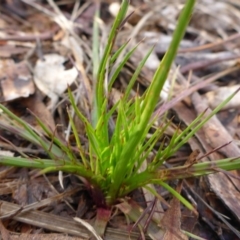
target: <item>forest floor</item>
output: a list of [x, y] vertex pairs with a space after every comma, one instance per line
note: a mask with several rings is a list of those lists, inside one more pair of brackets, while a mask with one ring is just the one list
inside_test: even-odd
[[[55, 1], [55, 9], [52, 1], [2, 0], [0, 6], [0, 75], [1, 101], [18, 116], [25, 120], [38, 131], [42, 131], [35, 118], [29, 110], [37, 116], [63, 139], [67, 138], [69, 126], [66, 107], [69, 103], [66, 92], [68, 83], [75, 91], [81, 82], [88, 82], [92, 87], [92, 38], [94, 15], [98, 1], [77, 1], [73, 0], [63, 1]], [[207, 109], [212, 109], [240, 87], [240, 2], [236, 0], [198, 0], [195, 10], [173, 66], [161, 100], [167, 102], [171, 96], [179, 96], [179, 101], [173, 104], [167, 116], [174, 119], [174, 124], [170, 125], [165, 134], [169, 139], [177, 125], [187, 126], [201, 113]], [[88, 239], [91, 235], [86, 228], [72, 219], [76, 217], [89, 221], [95, 217], [95, 208], [89, 195], [79, 179], [73, 175], [64, 175], [62, 189], [57, 172], [36, 177], [36, 170], [21, 168], [0, 166], [0, 234], [3, 240], [12, 239]], [[154, 50], [138, 78], [138, 85], [133, 91], [143, 92], [149, 85], [155, 70], [168, 48], [177, 19], [185, 1], [181, 0], [156, 1], [132, 0], [130, 10], [134, 12], [119, 33], [116, 43], [117, 48], [130, 38], [129, 46], [133, 47], [136, 43], [141, 42], [137, 50], [127, 63], [114, 86], [113, 101], [117, 100], [125, 88], [131, 75], [151, 47], [155, 45]], [[206, 239], [240, 239], [240, 196], [239, 171], [232, 171], [230, 175], [223, 172], [183, 182], [182, 194], [197, 208], [198, 217], [192, 215], [189, 211], [182, 206], [180, 220], [182, 229]], [[168, 163], [174, 166], [183, 164], [196, 149], [209, 160], [240, 156], [240, 93], [238, 93], [230, 103], [204, 126], [189, 142], [170, 158]], [[45, 157], [44, 151], [28, 142], [1, 129], [0, 134], [0, 155], [13, 155], [20, 152], [31, 156]], [[117, 10], [119, 1], [105, 0], [100, 3], [101, 15], [99, 20], [102, 32], [100, 42], [103, 46]], [[116, 212], [112, 217], [106, 232], [105, 239], [128, 239], [130, 227], [123, 214]], [[86, 115], [90, 110], [86, 101], [86, 96], [91, 89], [81, 88], [78, 106]], [[145, 208], [148, 204], [141, 189], [129, 195]], [[84, 136], [83, 125], [76, 117], [74, 120], [80, 135]], [[160, 189], [162, 195], [168, 203], [172, 198], [170, 194]], [[135, 228], [136, 232], [131, 232], [131, 239], [139, 239], [139, 232]], [[72, 43], [70, 38], [75, 35], [78, 37]], [[166, 211], [166, 206], [162, 206], [161, 210]], [[71, 133], [68, 140], [71, 142]]]

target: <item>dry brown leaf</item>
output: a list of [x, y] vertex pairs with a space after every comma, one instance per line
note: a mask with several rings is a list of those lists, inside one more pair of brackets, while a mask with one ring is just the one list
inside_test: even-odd
[[26, 64], [23, 60], [22, 62], [16, 64], [13, 60], [7, 59], [5, 60], [0, 60], [0, 82], [3, 95], [1, 100], [4, 101], [9, 101], [23, 97], [27, 97], [35, 92], [35, 89], [34, 84], [32, 80], [32, 77]]
[[23, 47], [18, 47], [11, 45], [3, 45], [5, 46], [0, 46], [0, 57], [4, 57], [4, 58], [8, 57], [8, 58], [12, 56], [13, 55], [25, 53], [29, 50], [28, 49]]
[[0, 221], [0, 235], [2, 239], [3, 240], [11, 240], [11, 238], [8, 230], [6, 229], [1, 220]]
[[[235, 85], [233, 86], [219, 87], [215, 90], [207, 93], [205, 95], [211, 108], [215, 108], [220, 104], [228, 97], [235, 92], [240, 88], [240, 85]], [[238, 108], [240, 107], [240, 92], [239, 92], [221, 109]]]
[[63, 64], [66, 60], [64, 57], [57, 54], [48, 54], [44, 56], [44, 59], [39, 59], [36, 64], [34, 70], [34, 79], [35, 83], [40, 90], [52, 100], [48, 106], [49, 109], [53, 109], [57, 102], [60, 95], [67, 89], [68, 85], [70, 85], [76, 80], [78, 73], [77, 69], [74, 67], [70, 69], [66, 70]]
[[28, 98], [21, 99], [21, 101], [18, 101], [19, 103], [20, 104], [31, 111], [31, 112], [36, 116], [31, 115], [31, 114], [24, 118], [24, 116], [22, 116], [29, 124], [41, 132], [43, 132], [42, 129], [37, 122], [35, 116], [37, 117], [43, 122], [45, 126], [46, 126], [53, 132], [55, 131], [56, 125], [55, 127], [55, 122], [53, 118], [53, 116], [49, 110], [46, 106], [42, 101], [41, 96], [37, 93], [35, 94], [34, 94]]
[[166, 232], [164, 236], [163, 240], [187, 240], [188, 238], [181, 230], [181, 218], [180, 203], [178, 199], [174, 197], [170, 204], [170, 206], [166, 212], [165, 212], [164, 216], [161, 221], [161, 225], [166, 229]]

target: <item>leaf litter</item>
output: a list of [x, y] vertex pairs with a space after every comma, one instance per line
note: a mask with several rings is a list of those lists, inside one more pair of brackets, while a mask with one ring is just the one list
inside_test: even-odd
[[[4, 1], [0, 7], [2, 12], [0, 19], [0, 47], [1, 65], [7, 63], [13, 67], [0, 69], [2, 101], [35, 128], [37, 124], [27, 108], [47, 124], [53, 132], [65, 139], [68, 126], [66, 107], [69, 102], [64, 92], [68, 84], [77, 92], [75, 84], [80, 85], [78, 105], [87, 117], [91, 111], [89, 101], [92, 95], [91, 84], [91, 55], [92, 27], [94, 11], [97, 7], [93, 1], [69, 1], [61, 5], [59, 1], [49, 1], [42, 3], [24, 0], [25, 1]], [[172, 68], [162, 101], [166, 101], [165, 110], [169, 110], [169, 117], [175, 116], [176, 122], [167, 128], [167, 138], [180, 122], [187, 125], [196, 117], [196, 113], [201, 113], [219, 101], [219, 95], [237, 88], [239, 71], [240, 30], [239, 26], [240, 6], [237, 0], [202, 0], [197, 2], [196, 8], [184, 39], [181, 44], [175, 63], [180, 69]], [[48, 230], [85, 238], [90, 237], [89, 232], [77, 225], [72, 218], [77, 217], [74, 209], [81, 209], [80, 193], [87, 191], [83, 188], [79, 189], [81, 182], [73, 176], [63, 176], [64, 191], [60, 186], [57, 176], [53, 174], [48, 175], [48, 181], [41, 176], [35, 177], [34, 171], [0, 167], [1, 201], [1, 214], [3, 218], [0, 230], [3, 237], [8, 238], [9, 231], [24, 235], [24, 222], [30, 225], [28, 236], [39, 234], [47, 234]], [[182, 193], [195, 204], [199, 215], [198, 220], [184, 209], [180, 209], [179, 204], [161, 189], [156, 189], [164, 198], [153, 211], [155, 217], [162, 218], [169, 230], [164, 239], [169, 239], [174, 231], [181, 235], [180, 227], [206, 239], [232, 239], [236, 236], [240, 238], [237, 228], [240, 224], [239, 199], [239, 172], [233, 171], [231, 175], [223, 172], [198, 179], [183, 182]], [[147, 49], [156, 44], [155, 50], [151, 55], [138, 79], [138, 86], [133, 87], [133, 91], [143, 91], [149, 84], [158, 64], [170, 43], [179, 13], [183, 6], [184, 1], [149, 1], [133, 0], [131, 8], [135, 11], [119, 34], [116, 44], [120, 45], [130, 37], [130, 48], [140, 41], [139, 47], [129, 61], [114, 87], [116, 93], [113, 99], [118, 97], [127, 85], [128, 77], [137, 66]], [[221, 123], [217, 116], [211, 119], [184, 148], [169, 160], [169, 164], [183, 164], [194, 149], [200, 150], [200, 156], [229, 142], [230, 144], [204, 157], [203, 161], [209, 161], [226, 157], [239, 157], [239, 102], [236, 98], [220, 121], [224, 122], [230, 113], [235, 113], [228, 125]], [[19, 151], [44, 157], [44, 152], [1, 130], [1, 150]], [[102, 42], [113, 20], [111, 16], [115, 11], [118, 1], [101, 1]], [[113, 230], [110, 222], [105, 239], [127, 239], [129, 232], [119, 232], [116, 224]], [[88, 194], [83, 194], [88, 210], [81, 218], [90, 223], [94, 214], [94, 207]], [[144, 190], [137, 194], [144, 194], [146, 206], [151, 206], [155, 196]], [[85, 138], [81, 123], [77, 123], [78, 129], [83, 141]], [[48, 56], [57, 56], [58, 61], [54, 63], [48, 61]], [[44, 71], [39, 71], [38, 66], [44, 63], [44, 57], [46, 65], [41, 66]], [[137, 239], [138, 235], [132, 232], [131, 239]], [[172, 90], [172, 102], [167, 98]], [[168, 201], [172, 208], [168, 208], [164, 202]], [[171, 221], [172, 214], [176, 215], [175, 221]], [[19, 68], [20, 64], [24, 64], [24, 68]], [[18, 227], [16, 221], [23, 224]], [[59, 239], [64, 235], [57, 234]], [[59, 4], [60, 10], [54, 4]], [[229, 130], [235, 122], [234, 128]], [[71, 142], [71, 135], [67, 141]], [[171, 184], [176, 187], [177, 182]], [[55, 113], [51, 112], [54, 106]], [[190, 224], [189, 219], [195, 222]], [[117, 211], [116, 216], [121, 217]], [[57, 210], [57, 205], [62, 207]], [[57, 217], [52, 216], [57, 213]]]

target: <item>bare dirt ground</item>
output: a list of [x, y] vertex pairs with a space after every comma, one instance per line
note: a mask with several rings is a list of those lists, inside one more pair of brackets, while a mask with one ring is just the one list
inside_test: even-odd
[[[66, 92], [67, 84], [71, 85], [73, 92], [81, 81], [86, 85], [79, 98], [79, 108], [86, 114], [90, 111], [86, 99], [91, 94], [92, 78], [92, 45], [93, 17], [99, 1], [55, 1], [55, 6], [52, 1], [0, 0], [0, 72], [1, 102], [36, 129], [41, 131], [34, 117], [25, 109], [29, 109], [54, 131], [59, 124], [58, 132], [59, 136], [71, 142], [71, 136], [68, 132], [68, 120], [65, 106], [69, 104]], [[214, 108], [230, 94], [240, 87], [240, 0], [198, 0], [195, 10], [173, 66], [161, 100], [167, 102], [170, 88], [174, 85], [173, 95], [179, 96], [179, 101], [171, 106], [168, 118], [174, 117], [175, 125], [186, 126], [205, 110]], [[78, 178], [72, 175], [64, 175], [63, 181], [64, 189], [60, 186], [58, 174], [51, 174], [36, 176], [36, 170], [0, 166], [0, 239], [87, 239], [92, 235], [85, 227], [73, 220], [74, 216], [91, 222], [95, 215], [95, 208], [88, 193]], [[181, 228], [205, 239], [240, 239], [240, 196], [239, 172], [233, 170], [230, 175], [223, 172], [184, 182], [182, 193], [196, 208], [199, 216], [195, 216], [182, 206], [180, 215]], [[131, 9], [134, 13], [119, 34], [116, 43], [119, 47], [130, 38], [130, 47], [141, 41], [138, 49], [125, 67], [114, 87], [113, 99], [117, 99], [126, 86], [131, 75], [150, 47], [156, 45], [138, 80], [139, 91], [143, 92], [150, 83], [155, 70], [169, 46], [179, 13], [185, 1], [131, 0]], [[217, 115], [213, 118], [177, 153], [168, 162], [174, 166], [183, 164], [192, 152], [199, 150], [200, 154], [210, 153], [204, 160], [214, 160], [223, 158], [240, 156], [239, 142], [240, 134], [239, 121], [240, 93]], [[0, 134], [0, 155], [16, 155], [19, 151], [31, 156], [46, 157], [43, 150], [1, 129]], [[125, 217], [117, 211], [109, 223], [105, 239], [129, 239], [129, 230], [134, 223], [127, 223]], [[115, 14], [119, 1], [101, 1], [101, 42], [105, 41]], [[145, 208], [150, 203], [144, 199], [142, 189], [130, 195]], [[83, 124], [75, 119], [79, 134], [84, 137]], [[172, 198], [170, 194], [158, 188], [166, 201], [170, 202]], [[131, 232], [131, 239], [140, 239], [139, 234], [135, 228], [136, 232]], [[174, 125], [167, 129], [166, 136], [170, 137], [174, 130]], [[164, 213], [155, 211], [160, 219]], [[160, 206], [159, 210], [166, 211], [166, 206]], [[225, 147], [220, 147], [228, 143]]]

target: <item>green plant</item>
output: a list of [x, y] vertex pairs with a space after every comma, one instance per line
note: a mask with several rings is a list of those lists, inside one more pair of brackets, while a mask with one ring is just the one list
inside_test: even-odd
[[[105, 226], [111, 214], [111, 207], [135, 189], [145, 186], [150, 183], [158, 184], [166, 188], [186, 206], [192, 210], [195, 210], [183, 197], [165, 182], [170, 179], [178, 179], [209, 174], [216, 172], [216, 168], [212, 168], [211, 163], [206, 162], [183, 166], [160, 171], [159, 167], [196, 133], [203, 125], [211, 117], [225, 105], [234, 95], [233, 94], [208, 116], [202, 114], [183, 131], [177, 130], [166, 148], [162, 143], [152, 162], [148, 163], [147, 167], [144, 171], [140, 171], [142, 165], [149, 156], [158, 140], [162, 138], [165, 130], [170, 122], [159, 128], [147, 139], [147, 135], [155, 120], [151, 118], [170, 68], [176, 54], [180, 42], [183, 36], [192, 12], [195, 0], [188, 0], [179, 18], [178, 24], [174, 33], [172, 42], [156, 72], [149, 87], [143, 96], [136, 95], [135, 98], [130, 99], [130, 92], [138, 76], [152, 49], [149, 52], [141, 62], [130, 80], [123, 97], [110, 110], [108, 103], [108, 94], [111, 90], [113, 84], [125, 64], [135, 50], [137, 46], [128, 52], [116, 67], [114, 63], [127, 46], [127, 42], [113, 55], [112, 50], [118, 32], [122, 26], [129, 4], [127, 0], [123, 0], [118, 14], [113, 24], [104, 53], [99, 63], [97, 32], [97, 23], [95, 23], [94, 58], [94, 69], [93, 73], [95, 81], [94, 86], [93, 113], [89, 121], [78, 109], [71, 91], [68, 91], [72, 108], [84, 124], [89, 143], [89, 147], [87, 151], [83, 148], [71, 115], [69, 113], [69, 118], [75, 139], [78, 152], [74, 152], [70, 146], [66, 145], [59, 139], [37, 118], [38, 122], [44, 131], [45, 136], [38, 133], [25, 122], [17, 117], [1, 104], [0, 106], [7, 121], [0, 122], [1, 127], [26, 139], [33, 143], [42, 147], [50, 157], [49, 159], [34, 159], [26, 156], [14, 157], [0, 156], [0, 164], [22, 167], [40, 168], [40, 174], [55, 171], [60, 171], [76, 174], [83, 178], [97, 206], [97, 222], [100, 227], [99, 232], [103, 234]], [[240, 169], [240, 159], [224, 159], [214, 162], [214, 166], [225, 170]], [[109, 131], [109, 121], [117, 111], [117, 117], [114, 128]], [[153, 194], [158, 195], [153, 189]]]

